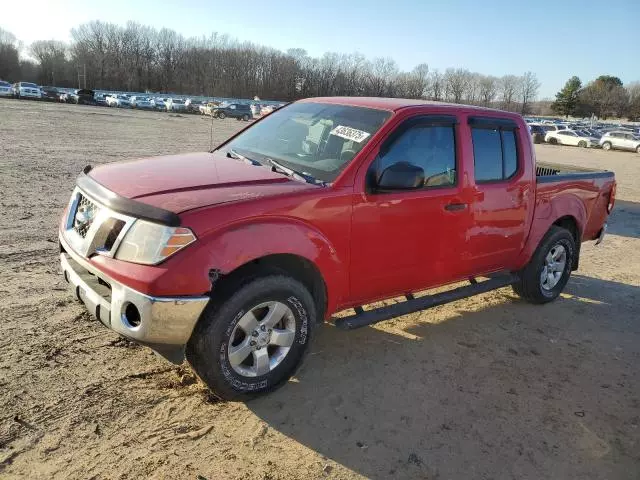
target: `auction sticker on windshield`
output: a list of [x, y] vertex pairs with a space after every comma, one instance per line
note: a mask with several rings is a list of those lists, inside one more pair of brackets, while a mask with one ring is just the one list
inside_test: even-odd
[[370, 133], [347, 126], [343, 126], [339, 125], [332, 130], [330, 134], [338, 136], [342, 138], [360, 143], [366, 139], [370, 134]]

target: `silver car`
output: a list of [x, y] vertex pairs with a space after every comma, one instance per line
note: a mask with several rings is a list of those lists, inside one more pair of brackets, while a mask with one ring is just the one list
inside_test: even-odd
[[601, 138], [599, 142], [604, 151], [614, 149], [634, 151], [640, 154], [640, 137], [637, 136], [627, 131], [612, 131], [604, 134]]

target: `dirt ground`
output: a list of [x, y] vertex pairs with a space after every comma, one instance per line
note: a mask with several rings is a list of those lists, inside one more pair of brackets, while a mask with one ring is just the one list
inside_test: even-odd
[[[211, 121], [198, 117], [0, 99], [0, 478], [135, 479], [145, 478], [216, 479], [412, 478], [437, 479], [638, 479], [640, 475], [640, 155], [565, 147], [537, 146], [538, 160], [613, 169], [619, 182], [618, 201], [607, 238], [602, 246], [584, 245], [580, 270], [574, 274], [563, 296], [551, 305], [535, 306], [520, 302], [508, 288], [345, 334], [329, 325], [319, 328], [310, 355], [295, 379], [274, 394], [245, 404], [212, 401], [186, 365], [174, 367], [144, 348], [123, 341], [92, 319], [67, 291], [57, 264], [57, 222], [82, 166], [129, 158], [209, 149]], [[218, 143], [241, 126], [236, 120], [215, 121], [213, 138]]]

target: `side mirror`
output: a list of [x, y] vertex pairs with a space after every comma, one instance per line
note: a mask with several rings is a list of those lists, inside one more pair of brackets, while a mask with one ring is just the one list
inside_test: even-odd
[[376, 186], [378, 190], [408, 190], [421, 188], [424, 184], [424, 169], [406, 162], [398, 162], [384, 169], [379, 178]]

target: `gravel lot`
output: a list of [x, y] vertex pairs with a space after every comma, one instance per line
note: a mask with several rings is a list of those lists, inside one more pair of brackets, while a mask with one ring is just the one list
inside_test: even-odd
[[[561, 299], [547, 306], [528, 306], [505, 289], [353, 332], [343, 333], [328, 325], [320, 328], [307, 361], [294, 380], [273, 395], [244, 404], [214, 402], [185, 365], [175, 368], [145, 349], [122, 340], [89, 317], [67, 292], [58, 270], [56, 223], [83, 166], [129, 158], [209, 149], [211, 122], [200, 117], [0, 99], [0, 281], [0, 477], [40, 479], [178, 478], [182, 479], [409, 478], [469, 479], [476, 478], [638, 479], [640, 469], [640, 155], [565, 147], [537, 146], [538, 160], [613, 169], [619, 182], [617, 206], [604, 245], [585, 244], [580, 266]], [[221, 141], [242, 126], [236, 120], [214, 121], [214, 142]]]

